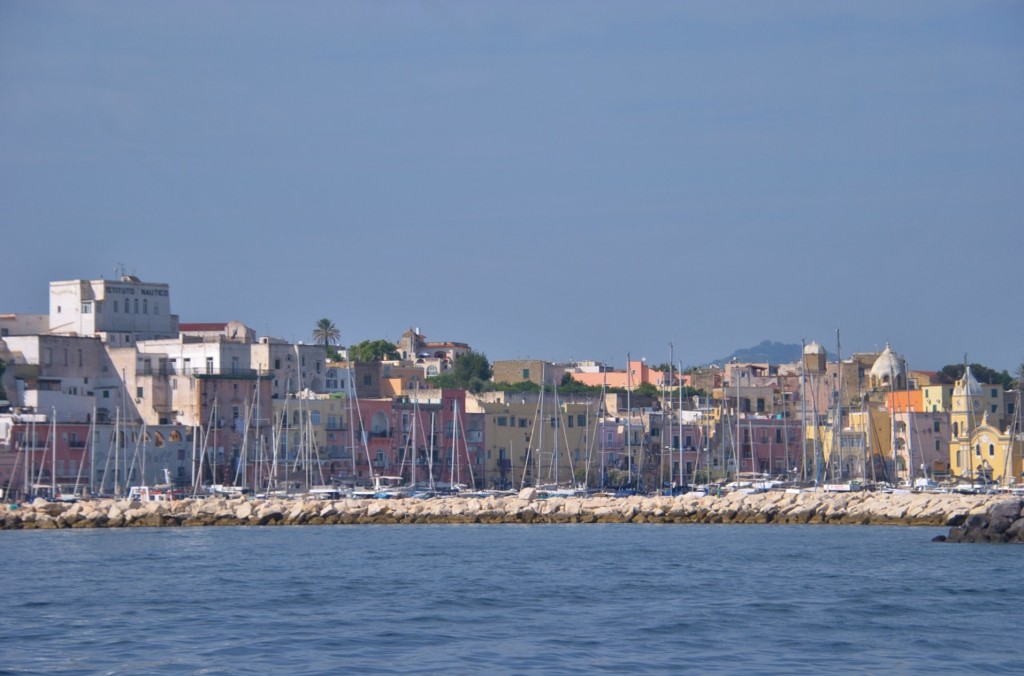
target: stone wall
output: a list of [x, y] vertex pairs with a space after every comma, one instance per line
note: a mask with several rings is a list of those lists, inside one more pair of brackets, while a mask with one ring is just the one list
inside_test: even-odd
[[[36, 500], [33, 504], [0, 506], [0, 529], [253, 525], [501, 523], [650, 523], [866, 524], [939, 526], [968, 529], [993, 522], [992, 514], [1000, 514], [995, 528], [1020, 533], [1021, 500], [1004, 496], [983, 496], [943, 494], [799, 493], [772, 492], [754, 495], [734, 494], [721, 497], [686, 495], [674, 497], [601, 497], [536, 499], [532, 488], [515, 497], [360, 500], [269, 499], [260, 500], [209, 498], [150, 503], [107, 499], [64, 504]], [[1015, 510], [1016, 518], [1007, 522], [1008, 515]]]

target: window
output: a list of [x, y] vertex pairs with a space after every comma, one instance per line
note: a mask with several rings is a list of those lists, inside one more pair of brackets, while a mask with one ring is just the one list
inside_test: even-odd
[[133, 313], [135, 314], [139, 314], [139, 299], [134, 299], [134, 308]]
[[83, 303], [81, 308], [82, 314], [91, 314], [92, 308], [90, 303]]
[[775, 431], [775, 443], [782, 443], [782, 429], [778, 427]]
[[143, 299], [143, 314], [148, 314], [148, 299]]
[[503, 416], [498, 416], [496, 420], [497, 426], [499, 426], [503, 427], [507, 426], [507, 417]]
[[140, 386], [136, 388], [136, 397], [140, 399], [143, 398], [144, 394], [144, 388]]
[[939, 420], [935, 420], [934, 422], [933, 420], [933, 431], [937, 433], [941, 431], [941, 424]]
[[530, 378], [530, 369], [525, 367], [522, 371], [522, 376], [523, 380], [529, 380]]
[[574, 420], [573, 416], [569, 415], [567, 418], [568, 427], [571, 428], [574, 426]]
[[372, 383], [372, 376], [369, 374], [365, 374], [363, 378], [363, 382], [364, 386], [370, 386]]
[[940, 439], [936, 439], [934, 443], [935, 449], [937, 452], [941, 451], [941, 441]]
[[310, 415], [311, 419], [311, 424], [315, 426], [320, 426], [321, 422], [321, 412], [318, 410], [312, 410]]
[[989, 449], [988, 447], [990, 457], [994, 457], [995, 453], [994, 452], [994, 446], [993, 444], [989, 444]]
[[587, 416], [581, 414], [576, 417], [576, 424], [582, 427], [587, 427]]
[[103, 398], [108, 399], [110, 395], [110, 394], [109, 390], [103, 390]]
[[82, 364], [82, 352], [80, 349], [78, 352], [78, 365], [81, 366]]
[[998, 390], [995, 388], [994, 387], [991, 391], [991, 398], [997, 398], [998, 394]]
[[526, 428], [528, 424], [528, 423], [527, 419], [523, 418], [519, 418], [518, 421], [518, 426], [521, 428]]
[[119, 301], [115, 300], [113, 302], [113, 312], [118, 314], [119, 310]]

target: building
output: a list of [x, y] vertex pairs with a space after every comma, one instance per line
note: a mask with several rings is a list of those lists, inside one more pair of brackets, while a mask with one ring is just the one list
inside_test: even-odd
[[477, 401], [470, 409], [481, 411], [483, 422], [483, 440], [486, 448], [484, 478], [486, 486], [496, 488], [519, 488], [524, 485], [571, 485], [590, 480], [595, 486], [598, 477], [596, 459], [593, 453], [596, 443], [599, 402], [595, 399], [584, 402], [561, 402], [549, 395], [538, 395], [511, 401], [497, 402]]
[[112, 346], [132, 345], [139, 340], [176, 337], [178, 333], [178, 317], [172, 313], [169, 285], [165, 283], [147, 283], [132, 275], [122, 275], [118, 280], [76, 280], [51, 282], [49, 289], [49, 333], [59, 335], [93, 336]]
[[513, 384], [523, 382], [530, 382], [540, 385], [553, 385], [559, 383], [567, 369], [567, 367], [536, 359], [519, 359], [515, 360], [499, 360], [492, 363], [492, 380], [497, 383]]

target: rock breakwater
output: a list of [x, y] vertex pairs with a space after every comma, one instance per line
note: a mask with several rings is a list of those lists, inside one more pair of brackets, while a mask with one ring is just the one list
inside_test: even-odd
[[1020, 516], [1021, 500], [992, 495], [850, 493], [846, 494], [772, 492], [749, 495], [736, 493], [719, 497], [690, 494], [673, 497], [594, 497], [538, 499], [529, 488], [517, 496], [474, 498], [359, 500], [272, 499], [264, 500], [210, 498], [157, 502], [102, 499], [63, 504], [38, 500], [30, 504], [0, 506], [0, 529], [32, 529], [130, 527], [170, 527], [240, 525], [256, 526], [337, 524], [588, 523], [629, 523], [868, 524], [950, 527], [954, 529], [989, 522], [995, 509], [1014, 511], [1001, 505], [1012, 503]]
[[936, 538], [937, 541], [975, 543], [1007, 543], [1024, 544], [1024, 501], [1013, 499], [997, 503], [984, 513], [972, 513], [963, 524], [951, 528], [949, 535]]

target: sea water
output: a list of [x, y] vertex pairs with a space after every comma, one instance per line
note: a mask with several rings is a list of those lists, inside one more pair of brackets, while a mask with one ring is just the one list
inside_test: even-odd
[[1013, 546], [932, 544], [940, 529], [885, 527], [606, 524], [602, 525], [519, 525], [234, 527], [0, 532], [3, 591], [0, 601], [0, 673], [77, 674], [604, 673], [733, 673], [1024, 672], [1019, 650], [1022, 619], [1020, 585], [1024, 549]]

